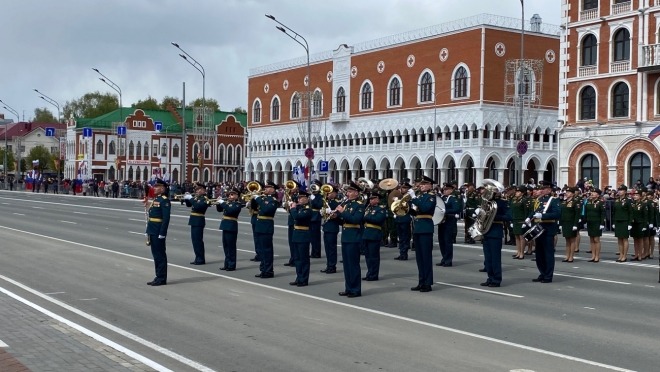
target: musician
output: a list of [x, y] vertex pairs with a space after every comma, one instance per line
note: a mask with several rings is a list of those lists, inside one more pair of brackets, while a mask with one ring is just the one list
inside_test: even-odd
[[[432, 291], [433, 279], [432, 254], [433, 244], [433, 216], [436, 206], [436, 195], [431, 190], [435, 181], [429, 177], [423, 176], [422, 180], [419, 184], [419, 189], [420, 193], [417, 197], [410, 189], [408, 192], [411, 196], [410, 204], [417, 209], [411, 208], [411, 214], [415, 215], [414, 224], [413, 240], [416, 247], [416, 259], [418, 270], [418, 285], [410, 289], [413, 291], [428, 292]], [[448, 238], [451, 239], [451, 234]]]
[[[311, 257], [314, 258], [321, 258], [321, 216], [320, 212], [324, 205], [323, 197], [319, 191], [318, 191], [309, 196], [309, 203], [313, 212], [310, 226], [311, 238], [311, 250], [312, 248]], [[320, 188], [323, 184], [318, 180], [312, 181]]]
[[[408, 250], [410, 249], [411, 229], [412, 217], [409, 210], [406, 214], [402, 216], [394, 215], [395, 217], [396, 226], [399, 245], [399, 256], [394, 259], [402, 261], [408, 260]], [[411, 192], [412, 186], [407, 182], [403, 182], [400, 186], [400, 191], [402, 195], [407, 194]]]
[[562, 262], [572, 263], [574, 260], [574, 255], [577, 243], [578, 228], [582, 207], [582, 203], [581, 199], [575, 197], [575, 193], [579, 190], [577, 187], [569, 187], [565, 192], [565, 199], [560, 203], [561, 213], [559, 223], [561, 226], [562, 234], [566, 241], [566, 258]]
[[512, 214], [512, 232], [515, 238], [517, 253], [513, 255], [514, 259], [524, 259], [524, 254], [525, 242], [524, 235], [527, 231], [529, 227], [525, 224], [525, 220], [532, 212], [532, 206], [529, 198], [525, 197], [526, 191], [526, 186], [517, 186], [515, 193], [509, 200], [509, 204]]
[[536, 251], [536, 264], [539, 271], [539, 276], [531, 281], [551, 284], [554, 272], [554, 237], [557, 232], [557, 226], [556, 222], [561, 216], [561, 209], [559, 205], [559, 201], [555, 198], [551, 197], [552, 189], [552, 184], [548, 181], [543, 180], [539, 182], [538, 196], [534, 202], [533, 211], [525, 221], [530, 227], [533, 221], [545, 230], [535, 239]]
[[273, 254], [274, 216], [279, 205], [278, 201], [273, 195], [278, 185], [269, 180], [264, 186], [263, 191], [264, 195], [260, 196], [256, 196], [251, 200], [252, 208], [259, 208], [255, 229], [255, 233], [257, 236], [258, 248], [258, 254], [261, 259], [260, 268], [260, 273], [254, 276], [265, 279], [274, 277], [273, 262]]
[[364, 223], [364, 229], [362, 236], [366, 250], [365, 259], [367, 266], [367, 275], [361, 280], [372, 281], [377, 281], [379, 276], [380, 258], [380, 240], [382, 236], [381, 230], [387, 218], [387, 214], [386, 209], [379, 204], [379, 194], [371, 193], [369, 200], [369, 205], [365, 208]]
[[298, 194], [298, 202], [290, 204], [290, 214], [295, 221], [293, 237], [293, 243], [297, 252], [295, 259], [296, 280], [288, 284], [295, 285], [299, 287], [308, 285], [310, 266], [310, 243], [312, 238], [310, 230], [314, 213], [312, 208], [308, 204], [310, 193], [301, 190]]
[[340, 201], [337, 197], [338, 190], [337, 187], [333, 186], [333, 190], [326, 196], [328, 205], [327, 213], [331, 213], [330, 218], [323, 226], [323, 236], [325, 251], [327, 262], [326, 268], [320, 271], [327, 274], [332, 274], [336, 273], [337, 257], [337, 238], [339, 231], [339, 227], [341, 224], [341, 220], [336, 213], [332, 213], [340, 203]]
[[590, 239], [590, 249], [592, 256], [588, 262], [599, 262], [600, 258], [601, 245], [600, 238], [605, 227], [606, 217], [606, 211], [604, 203], [600, 198], [601, 190], [593, 187], [590, 192], [590, 197], [585, 206], [585, 217], [587, 233]]
[[643, 194], [642, 190], [633, 190], [633, 197], [634, 201], [632, 205], [631, 222], [632, 229], [630, 230], [630, 234], [633, 238], [634, 246], [634, 256], [630, 261], [641, 261], [642, 254], [644, 249], [644, 244], [647, 238], [646, 233], [649, 224], [647, 203], [643, 198]]
[[[290, 253], [290, 257], [287, 263], [284, 263], [284, 266], [295, 267], [295, 260], [297, 253], [297, 251], [293, 242], [293, 237], [295, 221], [289, 212], [287, 223], [288, 242]], [[290, 204], [298, 202], [298, 193], [301, 185], [296, 181], [291, 181], [295, 184], [295, 188], [289, 190], [285, 189], [284, 192], [289, 192], [290, 201], [288, 205], [286, 205], [287, 201], [283, 201], [282, 207], [290, 211]]]
[[224, 201], [222, 198], [218, 198], [218, 203], [216, 206], [216, 211], [223, 213], [223, 217], [218, 230], [222, 230], [222, 242], [225, 259], [223, 267], [219, 270], [234, 271], [236, 268], [236, 261], [238, 225], [238, 217], [244, 205], [238, 199], [240, 193], [238, 189], [233, 188], [227, 191], [227, 196], [228, 200]]
[[[513, 227], [512, 223], [508, 223], [510, 224], [505, 224], [504, 229], [504, 240], [506, 245], [516, 245], [515, 239], [513, 231]], [[515, 195], [516, 191], [516, 186], [510, 186], [505, 189], [504, 195], [503, 193], [502, 198], [508, 201], [510, 208], [512, 207], [511, 202]], [[524, 213], [523, 220], [527, 215], [529, 213]], [[516, 254], [514, 257], [518, 255]], [[513, 214], [513, 209], [512, 212]]]
[[442, 199], [445, 204], [445, 220], [438, 225], [438, 238], [440, 249], [442, 256], [441, 262], [436, 264], [436, 266], [449, 267], [453, 266], [453, 242], [454, 232], [456, 229], [456, 216], [460, 211], [460, 203], [454, 195], [454, 184], [448, 183], [444, 189]]
[[[255, 232], [256, 225], [259, 212], [258, 208], [258, 204], [253, 204], [249, 202], [248, 203], [250, 215], [250, 220], [252, 231], [254, 248], [255, 252], [255, 256], [252, 258], [250, 258], [250, 261], [255, 262], [261, 262], [261, 257], [260, 257], [258, 248], [259, 244], [257, 239], [258, 235]], [[261, 189], [264, 189], [264, 184], [258, 181], [256, 181], [261, 187]]]
[[[167, 285], [167, 266], [166, 243], [166, 238], [170, 220], [171, 204], [169, 199], [168, 201], [166, 184], [162, 179], [156, 179], [154, 186], [154, 190], [156, 197], [151, 203], [148, 208], [148, 220], [146, 230], [150, 244], [152, 254], [154, 261], [156, 278], [146, 284], [153, 286]], [[148, 206], [148, 197], [145, 197], [143, 203]]]
[[205, 250], [203, 238], [203, 234], [205, 226], [205, 214], [208, 208], [208, 200], [206, 196], [206, 187], [202, 184], [198, 184], [195, 188], [195, 197], [187, 193], [184, 197], [186, 206], [192, 208], [189, 219], [188, 225], [191, 226], [191, 236], [193, 248], [195, 255], [195, 259], [189, 264], [196, 265], [205, 265]]
[[345, 290], [339, 293], [340, 296], [345, 296], [352, 298], [361, 296], [361, 280], [360, 255], [361, 233], [364, 216], [365, 207], [362, 201], [358, 199], [360, 187], [351, 180], [346, 192], [347, 201], [345, 206], [340, 205], [335, 208], [339, 216], [344, 222], [341, 237], [343, 265], [345, 281]]
[[467, 188], [465, 195], [466, 200], [465, 204], [466, 206], [465, 210], [464, 231], [464, 240], [466, 244], [475, 244], [474, 240], [468, 233], [469, 228], [476, 222], [473, 216], [475, 214], [475, 210], [479, 207], [481, 203], [479, 195], [476, 191], [474, 183], [469, 182], [465, 184]]
[[454, 227], [453, 226], [452, 245], [452, 253], [453, 251], [453, 244], [455, 244], [458, 230], [458, 226], [457, 223], [460, 218], [460, 214], [463, 209], [463, 199], [461, 195], [460, 189], [458, 187], [458, 183], [456, 180], [452, 180], [450, 183], [453, 188], [452, 196], [454, 197], [454, 201], [458, 204], [458, 211], [454, 215], [453, 223]]
[[629, 247], [629, 235], [632, 228], [631, 222], [632, 216], [632, 203], [626, 194], [628, 189], [627, 186], [622, 184], [617, 188], [617, 195], [612, 208], [612, 227], [614, 230], [614, 234], [618, 242], [619, 259], [615, 262], [627, 262], [627, 254]]
[[[493, 221], [488, 231], [484, 233], [483, 238], [484, 261], [488, 278], [485, 282], [480, 284], [481, 286], [496, 287], [500, 287], [502, 280], [501, 252], [503, 243], [504, 233], [504, 225], [512, 221], [512, 214], [507, 200], [501, 198], [501, 194], [498, 192], [494, 194], [493, 202], [496, 201], [497, 209]], [[479, 214], [481, 208], [477, 208], [475, 214]]]
[[[390, 190], [382, 189], [378, 186], [377, 193], [379, 197], [379, 201], [378, 205], [383, 209], [387, 216], [387, 217], [383, 225], [383, 232], [384, 240], [388, 243], [385, 247], [391, 248], [395, 248], [399, 246], [398, 232], [397, 232], [395, 220], [393, 212], [388, 208], [388, 198]], [[378, 180], [373, 180], [375, 185], [379, 185], [380, 181]]]
[[655, 242], [656, 230], [654, 229], [658, 227], [660, 217], [659, 213], [660, 213], [657, 200], [654, 199], [654, 194], [652, 190], [647, 191], [647, 202], [649, 206], [649, 233], [648, 242], [642, 255], [642, 259], [646, 259], [653, 258], [653, 254], [655, 246]]

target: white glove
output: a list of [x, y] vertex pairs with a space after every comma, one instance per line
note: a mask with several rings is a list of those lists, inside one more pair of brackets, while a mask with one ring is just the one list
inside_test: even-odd
[[158, 239], [165, 239], [165, 236], [161, 235], [158, 235]]
[[474, 213], [472, 215], [473, 218], [476, 218], [477, 215]]
[[330, 209], [329, 207], [325, 209], [325, 211], [328, 215], [329, 214], [332, 212], [331, 207]]
[[522, 226], [522, 228], [524, 228], [528, 226], [526, 223], [523, 223]]
[[291, 202], [284, 201], [283, 203], [282, 201], [282, 208], [287, 208], [290, 204]]
[[535, 213], [534, 216], [535, 219], [541, 219], [542, 217], [542, 213]]
[[612, 226], [613, 230], [615, 227], [614, 223]]
[[220, 204], [224, 203], [224, 201], [221, 197], [217, 199], [217, 202]]
[[393, 218], [396, 219], [398, 216], [399, 215], [393, 214]]
[[527, 218], [524, 222], [525, 224], [529, 226], [530, 224], [531, 226], [531, 222], [530, 218]]
[[260, 199], [260, 195], [256, 195], [256, 194], [252, 196], [252, 199], [256, 201], [258, 201]]
[[601, 225], [599, 226], [600, 230], [604, 230], [605, 226], [603, 225]]
[[[513, 223], [512, 224], [511, 222], [510, 227], [513, 228]], [[524, 225], [523, 224], [523, 226], [524, 226]]]
[[457, 220], [460, 216], [458, 214], [455, 214], [454, 216]]
[[642, 231], [646, 231], [648, 229], [646, 228], [642, 228]]
[[649, 224], [649, 228], [653, 228], [654, 227], [653, 224]]
[[628, 225], [628, 230], [629, 232], [632, 228], [632, 226], [630, 225]]
[[396, 201], [400, 199], [398, 197], [394, 197], [393, 200], [394, 201]]
[[312, 194], [310, 197], [310, 200], [314, 200], [316, 196], [317, 195]]
[[575, 226], [573, 226], [572, 229], [572, 231], [576, 231], [579, 229]]
[[411, 199], [414, 199], [416, 196], [413, 190], [411, 189], [409, 189], [407, 193], [408, 193], [409, 196], [410, 194]]
[[445, 209], [440, 208], [439, 210], [443, 213], [445, 213]]
[[473, 216], [476, 215], [480, 214], [482, 211], [483, 210], [479, 207], [475, 209]]
[[584, 227], [586, 229], [588, 229], [587, 224], [585, 224]]
[[192, 195], [188, 194], [183, 197], [185, 198], [183, 199], [188, 200], [192, 199]]

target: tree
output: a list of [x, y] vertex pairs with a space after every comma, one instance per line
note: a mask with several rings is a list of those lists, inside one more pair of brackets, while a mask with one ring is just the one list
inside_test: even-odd
[[26, 160], [28, 164], [33, 164], [32, 162], [39, 159], [39, 165], [35, 168], [41, 173], [48, 169], [51, 169], [53, 156], [48, 149], [42, 145], [37, 146], [32, 148], [29, 153]]
[[243, 114], [247, 114], [247, 111], [240, 106], [238, 107], [237, 107], [232, 111], [235, 113]]
[[27, 161], [25, 158], [21, 158], [20, 163], [20, 173], [23, 174], [23, 173], [27, 172], [28, 168], [27, 165]]
[[[212, 108], [214, 110], [220, 110], [220, 105], [219, 107], [218, 101], [212, 98], [207, 98], [206, 97], [205, 102], [206, 107]], [[198, 107], [203, 107], [203, 100], [202, 98], [198, 98], [190, 102], [187, 106], [187, 108]]]
[[159, 103], [158, 103], [157, 99], [154, 98], [149, 95], [147, 99], [143, 100], [139, 100], [139, 101], [131, 105], [131, 107], [146, 110], [156, 110], [160, 109]]
[[42, 123], [57, 123], [58, 119], [54, 117], [50, 110], [44, 107], [45, 108], [35, 108], [34, 111], [34, 117], [33, 122]]
[[[9, 151], [7, 153], [7, 172], [13, 172], [15, 169], [15, 164], [14, 166], [15, 161], [13, 152]], [[0, 148], [0, 165], [3, 165], [5, 149], [4, 148]]]
[[63, 110], [64, 117], [67, 118], [72, 114], [76, 117], [83, 118], [95, 118], [118, 109], [118, 97], [113, 94], [107, 93], [101, 93], [98, 91], [91, 93], [87, 93], [81, 97], [65, 103]]
[[183, 105], [182, 104], [180, 99], [176, 97], [165, 96], [161, 102], [160, 104], [160, 108], [164, 110], [168, 109], [168, 105], [171, 105], [174, 109], [179, 108]]

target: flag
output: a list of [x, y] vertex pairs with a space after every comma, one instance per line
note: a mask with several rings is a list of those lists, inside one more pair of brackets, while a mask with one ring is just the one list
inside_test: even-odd
[[301, 166], [298, 166], [293, 168], [293, 179], [300, 184], [300, 190], [306, 191], [306, 179], [305, 175], [306, 171], [305, 167]]
[[38, 167], [40, 162], [38, 158], [37, 160], [33, 160], [32, 163], [33, 168], [34, 168]]
[[652, 141], [659, 136], [660, 136], [660, 124], [659, 124], [652, 130], [651, 130], [648, 136], [651, 141]]
[[166, 171], [163, 177], [163, 181], [167, 183], [169, 183], [170, 179], [170, 173], [167, 171]]

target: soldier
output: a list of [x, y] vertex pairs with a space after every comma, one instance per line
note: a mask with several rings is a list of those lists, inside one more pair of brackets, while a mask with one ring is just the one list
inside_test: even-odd
[[563, 236], [566, 241], [566, 258], [561, 262], [573, 262], [574, 258], [575, 248], [577, 241], [579, 219], [580, 219], [582, 207], [582, 202], [580, 199], [574, 198], [577, 188], [575, 187], [569, 187], [565, 193], [565, 198], [560, 204], [561, 212], [560, 223]]
[[647, 238], [646, 233], [649, 224], [648, 219], [648, 208], [644, 199], [643, 201], [643, 194], [642, 190], [633, 190], [633, 197], [634, 201], [632, 205], [631, 222], [632, 229], [630, 230], [630, 234], [633, 238], [634, 246], [634, 256], [630, 261], [641, 261], [642, 254], [644, 249], [644, 244]]
[[604, 203], [600, 198], [601, 190], [594, 188], [590, 192], [590, 197], [584, 208], [587, 233], [590, 239], [590, 249], [592, 256], [588, 262], [599, 262], [601, 246], [600, 238], [605, 227], [606, 217], [606, 212]]
[[[324, 204], [323, 202], [323, 198], [319, 191], [309, 196], [309, 203], [311, 207], [312, 215], [312, 219], [310, 224], [311, 240], [311, 246], [312, 250], [311, 255], [312, 258], [321, 258], [321, 218], [320, 211]], [[314, 180], [314, 184], [318, 185], [319, 187], [323, 184], [318, 180]]]
[[509, 200], [509, 204], [512, 215], [512, 233], [515, 238], [517, 253], [513, 255], [514, 259], [524, 259], [525, 240], [524, 235], [528, 228], [524, 221], [529, 215], [532, 212], [531, 207], [530, 199], [525, 196], [526, 192], [526, 186], [517, 186], [515, 193]]
[[652, 259], [655, 247], [655, 242], [656, 230], [660, 221], [660, 213], [658, 203], [654, 198], [654, 192], [648, 192], [647, 196], [650, 207], [649, 209], [650, 217], [650, 223], [649, 227], [650, 235], [648, 239], [648, 245], [646, 250], [643, 255], [642, 259]]
[[[171, 204], [166, 194], [166, 184], [161, 179], [157, 179], [154, 185], [154, 189], [156, 197], [148, 207], [148, 220], [146, 229], [146, 233], [150, 244], [155, 267], [155, 278], [146, 284], [153, 286], [167, 285], [167, 268], [166, 239], [170, 218], [171, 208]], [[143, 201], [145, 208], [148, 204], [148, 197], [145, 197]]]
[[346, 190], [347, 201], [345, 206], [339, 205], [336, 209], [339, 217], [344, 221], [341, 241], [342, 245], [342, 253], [345, 282], [345, 291], [339, 292], [339, 296], [345, 296], [352, 298], [361, 296], [361, 279], [360, 256], [361, 233], [364, 216], [365, 207], [362, 201], [358, 199], [360, 187], [351, 180]]
[[323, 226], [323, 237], [327, 262], [326, 268], [320, 271], [327, 274], [332, 274], [336, 273], [337, 255], [337, 238], [339, 231], [339, 227], [341, 224], [341, 219], [334, 213], [331, 212], [341, 203], [337, 196], [338, 191], [337, 187], [333, 186], [333, 191], [326, 195], [328, 206], [328, 210], [325, 211], [330, 214], [330, 218]]
[[[413, 291], [428, 292], [432, 291], [433, 279], [432, 254], [433, 244], [433, 214], [436, 207], [436, 195], [431, 190], [435, 181], [425, 175], [419, 183], [420, 196], [416, 196], [410, 189], [408, 192], [411, 196], [411, 212], [415, 217], [413, 238], [417, 248], [416, 255], [416, 259], [418, 270], [418, 285], [410, 289]], [[451, 240], [451, 234], [447, 237]]]
[[[507, 200], [501, 198], [500, 192], [494, 194], [493, 200], [496, 202], [497, 208], [493, 221], [488, 231], [483, 234], [483, 246], [485, 266], [488, 278], [485, 282], [480, 284], [481, 286], [496, 287], [500, 287], [502, 280], [502, 276], [501, 253], [504, 234], [503, 233], [503, 226], [513, 219]], [[479, 209], [477, 209], [475, 214], [479, 214]]]
[[218, 230], [222, 230], [222, 242], [225, 259], [223, 267], [219, 270], [234, 271], [236, 268], [236, 248], [238, 228], [238, 217], [243, 207], [243, 206], [238, 200], [239, 191], [235, 187], [226, 192], [228, 199], [226, 202], [222, 198], [218, 198], [218, 203], [216, 206], [216, 210], [223, 213], [223, 217]]
[[618, 241], [619, 258], [616, 262], [627, 262], [627, 254], [629, 247], [629, 232], [632, 228], [631, 222], [632, 214], [632, 204], [630, 199], [626, 195], [627, 190], [628, 190], [626, 185], [620, 185], [617, 190], [617, 195], [612, 208], [612, 227], [614, 230], [614, 234]]
[[[517, 245], [515, 240], [515, 236], [513, 230], [513, 225], [510, 223], [504, 225], [504, 237], [505, 243], [503, 244], [510, 245]], [[511, 202], [514, 197], [516, 193], [516, 186], [510, 186], [506, 188], [504, 195], [503, 194], [502, 198], [508, 201], [511, 209]], [[526, 213], [525, 215], [524, 217], [526, 217]]]
[[265, 279], [274, 277], [273, 262], [273, 246], [274, 224], [274, 216], [277, 210], [279, 204], [273, 195], [277, 186], [273, 181], [268, 181], [263, 189], [264, 195], [254, 197], [251, 201], [253, 209], [259, 208], [255, 230], [257, 236], [258, 246], [258, 254], [261, 258], [260, 273], [254, 276]]
[[[258, 214], [259, 214], [258, 208], [258, 204], [254, 204], [248, 202], [247, 206], [249, 206], [250, 217], [250, 221], [252, 230], [254, 248], [255, 252], [255, 256], [252, 258], [250, 258], [250, 261], [255, 262], [261, 262], [261, 258], [259, 254], [258, 245], [259, 247], [257, 236], [255, 232]], [[264, 185], [258, 181], [254, 181], [259, 183], [262, 189], [264, 188]]]
[[442, 257], [441, 262], [437, 263], [436, 266], [451, 267], [453, 264], [453, 240], [454, 232], [456, 229], [456, 219], [455, 215], [460, 212], [460, 203], [454, 195], [454, 188], [453, 184], [447, 184], [443, 191], [444, 195], [442, 197], [445, 204], [445, 220], [438, 225], [438, 239]]
[[[288, 243], [290, 251], [290, 257], [287, 263], [284, 263], [284, 266], [295, 267], [295, 258], [297, 254], [297, 251], [293, 243], [293, 238], [294, 228], [295, 222], [292, 215], [289, 212], [287, 221], [288, 235]], [[289, 191], [285, 189], [284, 192], [288, 192], [291, 200], [289, 203], [295, 203], [298, 201], [297, 196], [300, 188], [300, 184], [296, 181], [291, 181], [295, 183], [296, 187]], [[284, 204], [287, 202], [283, 201], [282, 207], [286, 209], [287, 211], [290, 210], [290, 205]]]
[[396, 222], [394, 218], [394, 214], [392, 212], [388, 207], [388, 198], [391, 191], [382, 189], [379, 188], [378, 197], [379, 195], [379, 201], [378, 205], [385, 211], [387, 217], [383, 227], [386, 233], [386, 237], [389, 237], [389, 244], [386, 246], [389, 248], [397, 248], [399, 244], [398, 234], [396, 226]]
[[379, 194], [371, 194], [369, 201], [369, 205], [365, 208], [364, 223], [364, 230], [362, 234], [362, 238], [365, 244], [365, 259], [367, 266], [367, 275], [361, 280], [372, 281], [377, 281], [379, 276], [380, 258], [380, 249], [379, 240], [382, 235], [381, 230], [387, 218], [387, 214], [384, 208], [379, 205]]
[[538, 197], [534, 200], [533, 211], [526, 220], [527, 225], [531, 227], [532, 219], [545, 230], [536, 240], [536, 264], [539, 271], [539, 276], [531, 281], [551, 284], [554, 272], [554, 237], [556, 234], [557, 226], [556, 222], [561, 216], [561, 210], [558, 200], [550, 196], [552, 192], [552, 184], [548, 181], [539, 181]]
[[202, 184], [198, 184], [195, 189], [196, 196], [193, 196], [187, 193], [184, 197], [186, 206], [192, 208], [189, 219], [188, 225], [191, 226], [191, 236], [193, 248], [195, 255], [195, 259], [189, 264], [196, 265], [205, 265], [205, 250], [203, 238], [203, 234], [205, 226], [205, 214], [208, 208], [208, 200], [205, 195], [207, 189]]
[[310, 193], [301, 190], [298, 194], [298, 202], [290, 205], [290, 213], [295, 222], [293, 237], [293, 243], [297, 251], [295, 262], [296, 274], [296, 280], [288, 284], [293, 285], [300, 287], [308, 285], [310, 266], [310, 243], [312, 238], [310, 228], [314, 212], [308, 204]]
[[[394, 220], [395, 220], [399, 245], [399, 255], [394, 259], [403, 261], [408, 260], [408, 251], [410, 248], [411, 230], [411, 226], [412, 218], [409, 210], [405, 215], [401, 216], [395, 216]], [[402, 195], [408, 194], [411, 190], [412, 186], [407, 182], [403, 182], [400, 186], [400, 191]]]
[[481, 204], [481, 200], [478, 193], [476, 192], [475, 185], [469, 182], [464, 185], [467, 186], [466, 196], [465, 221], [464, 227], [465, 239], [465, 243], [470, 244], [475, 244], [474, 240], [468, 233], [470, 226], [471, 228], [475, 221], [473, 215], [475, 215], [475, 211]]
[[[455, 244], [456, 242], [458, 228], [457, 227], [458, 220], [460, 219], [460, 214], [463, 210], [464, 206], [463, 199], [460, 191], [458, 187], [458, 182], [453, 179], [450, 183], [453, 189], [452, 196], [454, 196], [454, 200], [458, 205], [458, 211], [452, 216], [454, 217], [453, 222], [453, 228], [452, 243]], [[453, 251], [453, 244], [452, 246], [452, 253]]]

